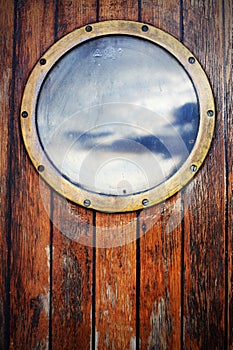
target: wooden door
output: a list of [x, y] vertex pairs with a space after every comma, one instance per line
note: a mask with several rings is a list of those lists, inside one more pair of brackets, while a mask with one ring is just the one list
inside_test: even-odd
[[[1, 349], [81, 349], [220, 349], [233, 349], [232, 254], [233, 243], [232, 220], [232, 185], [233, 181], [232, 144], [233, 133], [232, 110], [232, 4], [230, 0], [130, 0], [126, 1], [106, 0], [1, 0], [0, 26], [1, 50], [0, 72], [1, 131], [0, 244], [1, 259], [0, 272], [0, 327]], [[19, 124], [19, 113], [22, 94], [28, 75], [39, 58], [55, 41], [74, 29], [86, 24], [111, 19], [123, 19], [140, 21], [154, 25], [171, 34], [187, 46], [200, 61], [210, 80], [214, 92], [217, 114], [216, 130], [211, 149], [205, 162], [193, 181], [180, 192], [164, 203], [142, 211], [123, 214], [104, 214], [69, 204], [76, 215], [68, 215], [63, 205], [62, 198], [43, 183], [41, 189], [38, 177], [26, 153], [22, 140]], [[62, 224], [69, 231], [75, 226], [83, 234], [93, 234], [96, 240], [94, 247], [79, 244], [60, 232]], [[109, 240], [126, 232], [132, 237], [131, 243], [117, 247], [98, 248], [98, 240], [104, 230]], [[46, 200], [46, 210], [40, 192]]]

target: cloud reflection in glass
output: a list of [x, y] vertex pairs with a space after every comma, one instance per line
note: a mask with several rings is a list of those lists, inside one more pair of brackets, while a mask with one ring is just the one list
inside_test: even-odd
[[179, 169], [188, 157], [194, 145], [198, 133], [199, 119], [198, 100], [192, 83], [188, 75], [176, 59], [165, 50], [151, 42], [128, 36], [114, 35], [90, 40], [72, 50], [60, 59], [53, 69], [49, 72], [41, 89], [37, 109], [37, 127], [41, 142], [47, 155], [56, 168], [73, 183], [87, 190], [108, 195], [128, 195], [141, 192], [155, 187], [169, 178]]

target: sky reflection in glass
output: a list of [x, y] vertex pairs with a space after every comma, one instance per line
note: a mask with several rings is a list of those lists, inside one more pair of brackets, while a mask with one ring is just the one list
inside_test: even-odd
[[116, 195], [127, 195], [144, 191], [153, 188], [171, 177], [182, 165], [188, 157], [195, 143], [199, 125], [199, 116], [197, 96], [189, 76], [175, 58], [162, 48], [148, 41], [129, 36], [113, 35], [90, 40], [72, 50], [62, 58], [48, 74], [41, 89], [37, 109], [37, 126], [41, 142], [47, 155], [58, 170], [73, 183], [93, 192]]

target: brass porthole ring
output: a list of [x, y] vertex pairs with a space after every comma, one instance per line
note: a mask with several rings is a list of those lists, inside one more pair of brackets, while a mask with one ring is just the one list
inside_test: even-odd
[[170, 197], [177, 192], [193, 178], [201, 166], [209, 150], [214, 131], [215, 119], [215, 110], [213, 94], [207, 77], [196, 57], [181, 43], [172, 36], [153, 26], [143, 23], [119, 20], [113, 20], [89, 24], [66, 35], [49, 48], [39, 60], [29, 76], [23, 95], [20, 118], [24, 143], [31, 160], [41, 177], [54, 189], [68, 199], [84, 207], [106, 212], [123, 212], [141, 209], [154, 205]]

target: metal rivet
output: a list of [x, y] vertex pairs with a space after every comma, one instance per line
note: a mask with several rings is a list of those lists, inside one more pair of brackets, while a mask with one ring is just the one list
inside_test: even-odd
[[213, 117], [214, 115], [214, 111], [213, 110], [209, 110], [208, 109], [207, 114], [209, 117]]
[[149, 29], [147, 25], [143, 25], [142, 27], [142, 31], [145, 32], [147, 32]]
[[87, 32], [91, 32], [92, 30], [92, 26], [88, 25], [88, 27], [87, 25], [85, 29], [86, 31]]
[[27, 111], [23, 111], [21, 115], [23, 118], [27, 118], [28, 116], [28, 112]]
[[39, 172], [43, 172], [45, 168], [44, 167], [43, 165], [39, 165], [37, 169], [38, 169]]
[[190, 168], [192, 172], [196, 172], [197, 170], [197, 166], [194, 164], [192, 164]]
[[193, 57], [189, 57], [188, 61], [189, 61], [190, 64], [194, 64], [195, 62], [195, 58]]
[[143, 207], [144, 206], [148, 206], [149, 204], [149, 200], [147, 199], [143, 199], [142, 202]]
[[91, 201], [87, 199], [85, 199], [83, 203], [85, 207], [86, 206], [87, 207], [91, 205]]
[[40, 64], [43, 65], [47, 64], [46, 63], [46, 59], [42, 58], [40, 60]]

